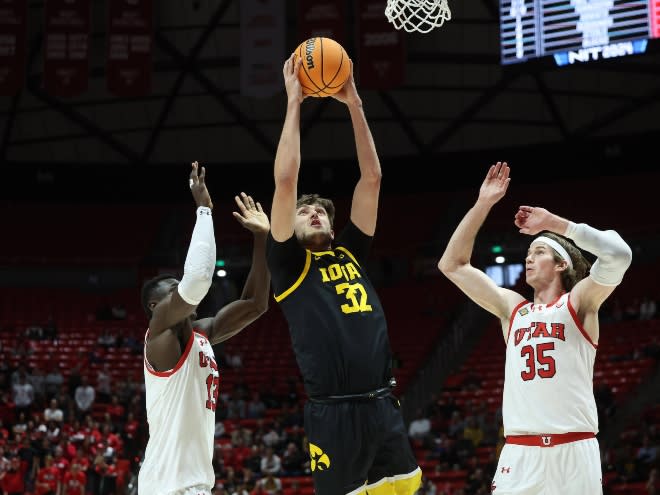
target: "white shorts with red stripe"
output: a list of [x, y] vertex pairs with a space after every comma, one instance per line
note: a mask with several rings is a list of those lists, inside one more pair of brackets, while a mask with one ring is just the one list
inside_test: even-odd
[[502, 449], [492, 484], [492, 494], [497, 495], [602, 495], [602, 476], [599, 445], [593, 434], [571, 433], [563, 435], [533, 435], [507, 438], [507, 442]]

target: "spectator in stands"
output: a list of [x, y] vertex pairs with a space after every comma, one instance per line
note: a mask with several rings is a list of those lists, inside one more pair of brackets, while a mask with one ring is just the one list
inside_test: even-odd
[[269, 428], [268, 426], [268, 431], [263, 435], [262, 440], [264, 444], [268, 447], [274, 448], [278, 445], [282, 438], [282, 429], [280, 424], [278, 420], [275, 420]]
[[98, 398], [98, 402], [102, 403], [106, 403], [110, 402], [113, 388], [112, 383], [112, 376], [110, 372], [110, 365], [106, 362], [98, 372], [96, 381], [96, 385], [95, 389]]
[[64, 475], [62, 483], [62, 495], [85, 495], [85, 489], [87, 482], [87, 477], [85, 473], [80, 471], [80, 467], [77, 463], [69, 465], [69, 468]]
[[116, 303], [118, 304], [113, 304], [111, 308], [111, 315], [113, 319], [118, 320], [125, 320], [127, 316], [127, 312], [126, 309], [122, 303]]
[[82, 382], [81, 372], [84, 371], [86, 374], [90, 368], [90, 358], [88, 353], [81, 349], [79, 349], [76, 357], [74, 366], [70, 369], [68, 381], [68, 386], [71, 394], [75, 399], [75, 392]]
[[64, 382], [64, 378], [60, 371], [59, 367], [59, 363], [56, 359], [51, 365], [49, 371], [46, 376], [44, 381], [45, 383], [46, 393], [47, 397], [51, 397], [59, 392]]
[[122, 345], [130, 350], [134, 354], [141, 354], [143, 350], [143, 342], [139, 341], [133, 334], [129, 332], [123, 340]]
[[95, 389], [89, 383], [87, 375], [81, 375], [81, 383], [75, 390], [76, 416], [80, 419], [90, 412], [94, 403], [96, 394]]
[[107, 349], [115, 347], [117, 343], [117, 338], [115, 334], [110, 330], [106, 328], [98, 338], [97, 341], [98, 345]]
[[642, 440], [642, 444], [637, 451], [636, 455], [636, 459], [644, 465], [649, 466], [654, 464], [658, 456], [657, 457], [658, 448], [651, 444], [650, 440], [648, 435], [644, 435]]
[[431, 422], [429, 418], [425, 417], [423, 410], [419, 407], [416, 412], [415, 419], [411, 422], [409, 426], [408, 433], [409, 437], [413, 440], [418, 440], [423, 441], [427, 439], [431, 431]]
[[35, 485], [35, 495], [59, 495], [61, 489], [60, 487], [62, 478], [59, 469], [53, 465], [53, 459], [51, 455], [46, 455], [45, 457], [44, 466], [40, 468], [37, 474]]
[[35, 404], [39, 405], [43, 405], [45, 402], [46, 396], [45, 377], [40, 367], [35, 366], [32, 371], [30, 378], [30, 382], [33, 387], [35, 398]]
[[[0, 440], [0, 474], [8, 469], [10, 465], [10, 461], [6, 454], [4, 443], [5, 445], [8, 434], [7, 431], [7, 436], [3, 436]], [[1, 429], [1, 423], [0, 426]]]
[[463, 432], [463, 438], [471, 442], [475, 448], [480, 446], [483, 440], [484, 434], [482, 429], [474, 416], [471, 415], [466, 418], [465, 425]]
[[32, 340], [43, 340], [43, 326], [34, 323], [27, 327], [24, 334], [27, 339]]
[[227, 419], [242, 419], [246, 418], [246, 404], [244, 400], [240, 397], [238, 393], [234, 390], [231, 397], [227, 402]]
[[12, 386], [18, 383], [20, 378], [23, 377], [28, 383], [30, 380], [30, 375], [25, 365], [21, 361], [17, 368], [11, 373], [10, 378], [10, 382]]
[[98, 493], [98, 495], [114, 495], [116, 492], [118, 471], [117, 473], [116, 459], [114, 450], [109, 446], [106, 451], [96, 457], [94, 464], [94, 469], [98, 475], [99, 482], [98, 489], [93, 493]]
[[423, 475], [422, 479], [422, 483], [416, 495], [436, 495], [437, 491], [436, 485], [430, 479]]
[[274, 453], [274, 449], [271, 447], [267, 447], [264, 455], [261, 460], [261, 473], [265, 474], [270, 473], [276, 475], [280, 474], [282, 466], [280, 457]]
[[[593, 371], [599, 335], [598, 309], [621, 282], [632, 260], [632, 250], [614, 230], [600, 231], [586, 224], [576, 224], [539, 207], [520, 206], [514, 221], [520, 233], [536, 236], [531, 242], [525, 260], [525, 280], [535, 293], [531, 302], [515, 291], [499, 287], [483, 272], [470, 263], [476, 236], [492, 208], [504, 197], [510, 182], [508, 164], [499, 162], [490, 168], [481, 186], [476, 203], [467, 213], [454, 232], [438, 265], [439, 269], [471, 299], [498, 318], [506, 348], [503, 412], [506, 443], [501, 453], [493, 482], [502, 493], [523, 491], [523, 487], [537, 486], [536, 493], [549, 492], [598, 493], [602, 491], [600, 453], [596, 436], [598, 429], [597, 409], [593, 392]], [[598, 256], [591, 268], [580, 248]], [[582, 466], [580, 476], [574, 476], [574, 456], [579, 456]], [[562, 457], [556, 456], [552, 449], [537, 448], [561, 443]], [[557, 470], [553, 477], [544, 476], [549, 469]]]
[[228, 364], [231, 368], [235, 369], [239, 369], [243, 367], [242, 357], [240, 353], [236, 352], [236, 353], [229, 355], [227, 355]]
[[287, 476], [301, 476], [303, 473], [303, 466], [304, 458], [300, 449], [295, 442], [288, 442], [285, 450], [282, 456], [281, 461], [283, 474]]
[[62, 409], [59, 408], [57, 400], [58, 399], [52, 398], [49, 405], [44, 411], [44, 420], [47, 422], [53, 421], [58, 424], [63, 422], [64, 417]]
[[275, 476], [269, 471], [264, 477], [257, 481], [256, 486], [256, 493], [253, 495], [276, 495], [282, 488], [282, 483], [281, 479]]
[[30, 412], [35, 398], [33, 386], [28, 381], [26, 375], [23, 374], [19, 375], [17, 383], [13, 385], [12, 389], [13, 395], [13, 400], [15, 407], [16, 417], [18, 418], [21, 413], [28, 413]]
[[26, 486], [24, 481], [25, 471], [18, 456], [15, 456], [10, 459], [10, 463], [8, 468], [5, 472], [0, 472], [0, 488], [2, 488], [4, 494], [9, 495], [24, 495]]
[[639, 313], [639, 320], [649, 320], [655, 318], [657, 310], [657, 306], [655, 300], [645, 296], [640, 304]]
[[263, 401], [262, 401], [258, 392], [253, 392], [251, 400], [247, 403], [247, 418], [257, 419], [263, 417], [266, 411], [266, 407]]
[[245, 483], [241, 483], [237, 485], [235, 489], [232, 493], [232, 495], [250, 495], [246, 484]]
[[468, 481], [465, 490], [466, 495], [487, 495], [491, 493], [491, 483], [490, 479], [486, 478], [482, 468], [476, 468], [468, 477]]
[[454, 410], [451, 415], [451, 417], [447, 426], [447, 432], [450, 437], [456, 438], [463, 433], [465, 427], [465, 423], [463, 419], [459, 410]]

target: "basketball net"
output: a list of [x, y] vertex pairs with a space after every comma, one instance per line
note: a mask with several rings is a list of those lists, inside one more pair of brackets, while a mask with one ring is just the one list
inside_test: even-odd
[[447, 0], [387, 0], [387, 5], [385, 10], [385, 14], [389, 22], [393, 24], [396, 29], [403, 29], [408, 32], [413, 32], [428, 33], [434, 28], [442, 26], [444, 22], [451, 20], [451, 12]]

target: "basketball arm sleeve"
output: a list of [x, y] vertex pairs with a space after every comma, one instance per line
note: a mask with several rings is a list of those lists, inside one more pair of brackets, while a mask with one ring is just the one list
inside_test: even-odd
[[632, 260], [632, 251], [628, 245], [615, 230], [600, 231], [584, 223], [576, 224], [570, 221], [564, 235], [574, 241], [577, 246], [597, 256], [596, 260], [590, 270], [590, 277], [599, 284], [607, 286], [615, 286], [621, 283], [624, 273], [630, 265]]
[[190, 305], [198, 305], [207, 293], [211, 285], [216, 255], [216, 249], [211, 209], [207, 207], [198, 207], [196, 221], [184, 266], [184, 274], [178, 286], [178, 291], [182, 299]]

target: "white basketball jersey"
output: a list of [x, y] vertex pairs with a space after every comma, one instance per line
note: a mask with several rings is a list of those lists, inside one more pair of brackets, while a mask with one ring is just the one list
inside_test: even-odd
[[149, 437], [144, 460], [139, 472], [138, 495], [165, 495], [188, 487], [204, 485], [210, 488], [214, 486], [215, 480], [212, 464], [215, 421], [215, 411], [219, 390], [219, 374], [212, 347], [204, 334], [193, 332], [179, 361], [171, 371], [157, 372], [148, 362], [145, 349], [144, 366], [147, 418], [149, 425]]
[[505, 378], [503, 396], [503, 419], [505, 436], [510, 435], [580, 432], [598, 432], [598, 417], [593, 391], [593, 370], [597, 347], [589, 338], [570, 303], [569, 294], [563, 294], [556, 302], [547, 305], [525, 302], [514, 309], [511, 317], [506, 353]]

